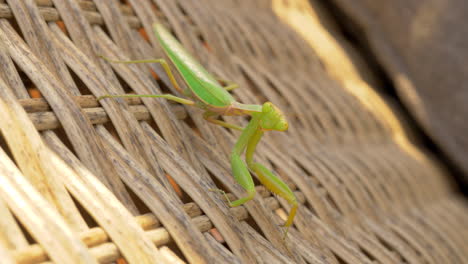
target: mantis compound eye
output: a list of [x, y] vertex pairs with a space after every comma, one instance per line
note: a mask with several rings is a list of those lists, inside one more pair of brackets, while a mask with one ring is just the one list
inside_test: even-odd
[[267, 102], [263, 104], [262, 110], [261, 125], [262, 129], [267, 130], [286, 131], [288, 128], [288, 123], [284, 115], [279, 108], [278, 108], [270, 102]]

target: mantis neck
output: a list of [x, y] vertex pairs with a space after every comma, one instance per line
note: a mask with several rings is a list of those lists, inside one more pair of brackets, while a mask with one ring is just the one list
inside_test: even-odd
[[253, 156], [255, 152], [257, 145], [263, 135], [264, 132], [258, 127], [257, 128], [253, 134], [248, 142], [247, 146], [246, 155], [246, 161], [249, 168], [252, 169], [254, 164], [253, 160]]

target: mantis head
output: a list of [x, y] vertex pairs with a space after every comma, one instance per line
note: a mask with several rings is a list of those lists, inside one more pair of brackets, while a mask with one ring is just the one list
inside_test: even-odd
[[267, 102], [263, 104], [262, 108], [262, 112], [260, 116], [260, 126], [263, 130], [267, 130], [286, 131], [288, 128], [288, 123], [284, 115], [281, 110], [270, 102]]

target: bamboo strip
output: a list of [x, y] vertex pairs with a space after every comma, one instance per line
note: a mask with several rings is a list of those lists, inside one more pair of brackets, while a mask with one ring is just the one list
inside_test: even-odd
[[[102, 228], [94, 228], [79, 234], [81, 240], [88, 246], [95, 257], [99, 260], [100, 258], [107, 261], [101, 261], [98, 263], [109, 263], [121, 256], [114, 244], [109, 242], [109, 238], [106, 233]], [[164, 227], [159, 227], [160, 226], [156, 221], [156, 217], [152, 214], [148, 214], [135, 217], [135, 221], [139, 223], [144, 228], [143, 222], [149, 222], [152, 224], [146, 224], [157, 227], [151, 230], [145, 231], [146, 234], [157, 247], [162, 246], [174, 240], [173, 239]], [[38, 245], [31, 245], [21, 250], [14, 251], [13, 255], [18, 264], [34, 264], [49, 260], [48, 259], [46, 252]], [[194, 203], [184, 204], [184, 210], [190, 215], [195, 217], [192, 220], [202, 233], [208, 232], [213, 226], [213, 225], [209, 218], [203, 215], [197, 215], [191, 212], [191, 210], [199, 211], [199, 208]], [[231, 213], [240, 221], [245, 221], [248, 216], [247, 210], [242, 206], [230, 209]], [[276, 198], [272, 197], [268, 197], [268, 192], [262, 191], [263, 187], [261, 187], [259, 193], [265, 194], [265, 203], [268, 204], [270, 210], [275, 210], [279, 208], [279, 204]], [[108, 252], [99, 247], [106, 244], [105, 248], [113, 245], [114, 249], [109, 252], [115, 252], [113, 253], [105, 254], [101, 251]], [[304, 203], [304, 198], [301, 193], [295, 192], [296, 195], [300, 203]], [[147, 220], [144, 218], [151, 218]], [[229, 193], [228, 195], [232, 197]]]

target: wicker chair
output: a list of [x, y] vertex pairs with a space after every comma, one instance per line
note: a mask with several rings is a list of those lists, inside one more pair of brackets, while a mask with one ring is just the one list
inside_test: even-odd
[[[368, 67], [364, 58], [349, 45], [340, 34], [333, 20], [319, 4], [307, 1], [161, 0], [98, 1], [56, 0], [0, 0], [0, 208], [0, 249], [1, 263], [376, 263], [461, 263], [468, 258], [467, 203], [457, 193], [443, 164], [418, 141], [418, 136], [399, 109], [380, 90], [381, 82]], [[284, 241], [281, 227], [289, 207], [285, 201], [272, 195], [257, 182], [258, 196], [241, 207], [229, 208], [223, 197], [209, 188], [223, 188], [233, 197], [244, 196], [244, 190], [233, 180], [228, 159], [230, 151], [239, 133], [206, 123], [199, 110], [170, 103], [162, 99], [108, 100], [97, 102], [95, 97], [110, 93], [176, 93], [160, 66], [109, 64], [97, 55], [123, 59], [165, 57], [150, 29], [155, 21], [165, 24], [192, 54], [215, 75], [238, 82], [242, 87], [232, 92], [239, 101], [259, 104], [267, 100], [274, 102], [288, 115], [291, 126], [287, 133], [269, 133], [260, 145], [255, 158], [272, 169], [290, 185], [301, 204], [293, 226]], [[225, 117], [226, 121], [245, 125], [248, 119], [241, 117]]]

